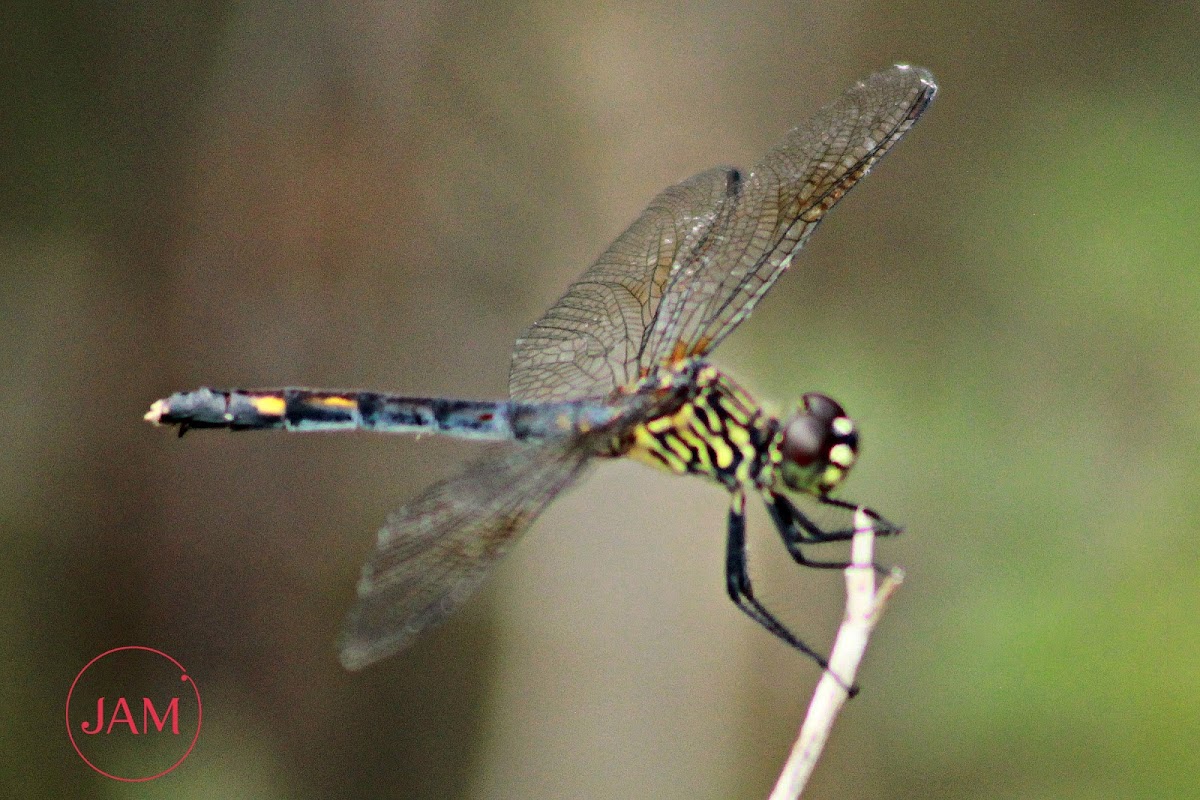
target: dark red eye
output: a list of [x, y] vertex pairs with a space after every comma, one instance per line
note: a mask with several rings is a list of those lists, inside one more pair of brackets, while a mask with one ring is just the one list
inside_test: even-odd
[[809, 466], [824, 456], [827, 450], [825, 441], [828, 430], [828, 426], [809, 414], [797, 414], [787, 423], [781, 445], [781, 450], [784, 460], [800, 466]]
[[809, 393], [802, 396], [805, 409], [810, 416], [820, 421], [825, 428], [829, 428], [835, 418], [847, 416], [844, 410], [838, 403], [828, 396], [818, 393]]
[[785, 461], [803, 467], [829, 461], [833, 448], [838, 445], [848, 446], [851, 461], [857, 449], [857, 434], [843, 408], [835, 401], [823, 394], [810, 393], [803, 396], [803, 409], [787, 422], [781, 444], [781, 452]]

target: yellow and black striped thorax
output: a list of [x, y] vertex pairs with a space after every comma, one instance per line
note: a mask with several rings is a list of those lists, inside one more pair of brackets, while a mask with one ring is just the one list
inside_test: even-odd
[[[641, 462], [679, 474], [691, 473], [709, 476], [730, 488], [757, 483], [764, 468], [779, 460], [771, 458], [770, 449], [777, 449], [777, 422], [766, 414], [741, 388], [711, 365], [701, 364], [683, 372], [689, 373], [688, 392], [680, 397], [680, 403], [666, 412], [639, 424], [626, 434], [618, 452]], [[664, 386], [671, 385], [671, 376], [661, 379]]]

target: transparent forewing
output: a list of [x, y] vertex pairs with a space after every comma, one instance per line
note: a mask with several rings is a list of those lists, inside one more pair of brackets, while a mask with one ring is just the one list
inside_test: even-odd
[[793, 130], [745, 176], [730, 168], [714, 168], [664, 191], [543, 317], [516, 341], [510, 376], [510, 395], [516, 400], [547, 401], [604, 395], [668, 360], [707, 353], [738, 325], [780, 275], [826, 213], [914, 123], [937, 91], [929, 74], [922, 69], [899, 66], [861, 81], [803, 125]]
[[690, 254], [687, 266], [674, 272], [639, 360], [647, 368], [673, 357], [700, 356], [718, 345], [749, 313], [790, 264], [792, 259], [826, 214], [912, 126], [932, 100], [937, 89], [930, 74], [921, 68], [898, 66], [861, 81], [807, 122], [793, 130], [738, 182], [735, 198], [728, 204], [719, 226], [702, 249]]
[[379, 535], [376, 549], [364, 568], [358, 588], [359, 601], [346, 620], [340, 658], [348, 669], [359, 669], [404, 647], [419, 633], [442, 622], [477, 590], [509, 548], [553, 498], [577, 479], [587, 462], [587, 455], [567, 442], [549, 444], [495, 447], [455, 476], [434, 485], [391, 516]]
[[629, 384], [637, 378], [646, 336], [672, 275], [698, 251], [710, 233], [732, 191], [733, 169], [713, 168], [661, 192], [631, 226], [607, 250], [546, 313], [517, 339], [512, 359], [509, 392], [514, 400], [547, 402], [606, 395], [615, 388]]

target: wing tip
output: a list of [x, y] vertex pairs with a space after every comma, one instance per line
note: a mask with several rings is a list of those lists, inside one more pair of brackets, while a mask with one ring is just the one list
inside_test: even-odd
[[372, 654], [370, 648], [360, 646], [356, 644], [345, 644], [340, 648], [339, 661], [348, 672], [359, 672], [379, 659], [379, 656]]
[[346, 623], [346, 627], [339, 643], [339, 661], [347, 671], [358, 672], [373, 664], [401, 651], [410, 643], [413, 637], [405, 631], [395, 635], [381, 638], [375, 638], [355, 632], [356, 615], [352, 614]]
[[911, 74], [915, 76], [921, 87], [917, 105], [923, 107], [931, 101], [938, 91], [938, 86], [931, 71], [921, 66], [904, 63], [896, 63], [889, 72], [896, 73]]

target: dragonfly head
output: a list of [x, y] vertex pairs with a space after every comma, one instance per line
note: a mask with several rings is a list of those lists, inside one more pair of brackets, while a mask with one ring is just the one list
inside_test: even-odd
[[795, 491], [823, 495], [827, 494], [841, 483], [857, 458], [858, 436], [853, 422], [838, 403], [824, 394], [810, 393], [803, 396], [801, 408], [783, 424], [779, 446], [782, 459], [780, 466], [782, 480], [787, 487]]

